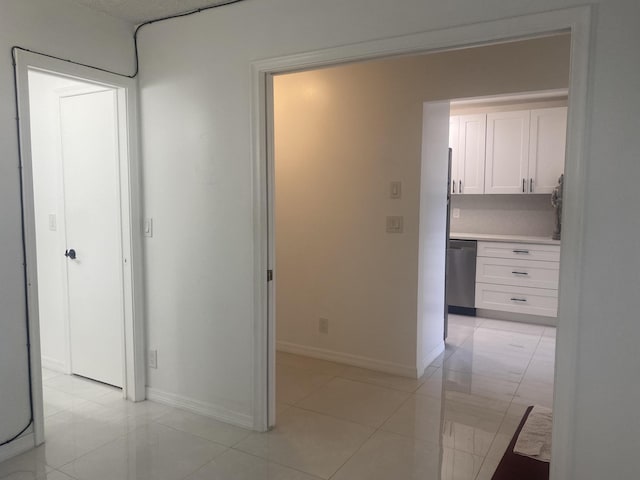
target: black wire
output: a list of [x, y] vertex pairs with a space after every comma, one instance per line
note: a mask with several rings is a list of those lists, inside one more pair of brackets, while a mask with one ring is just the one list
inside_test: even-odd
[[28, 286], [26, 240], [26, 227], [24, 211], [23, 176], [22, 153], [20, 139], [20, 127], [18, 119], [19, 115], [18, 98], [18, 86], [16, 62], [14, 49], [12, 49], [12, 61], [14, 73], [14, 92], [16, 119], [18, 130], [18, 147], [19, 169], [20, 196], [21, 218], [21, 233], [24, 289], [25, 317], [25, 321], [27, 346], [29, 397], [30, 415], [27, 425], [11, 438], [0, 443], [0, 447], [12, 442], [21, 436], [33, 424], [34, 416], [32, 377], [31, 349], [30, 332], [29, 324], [30, 320], [28, 298]]
[[13, 46], [11, 51], [21, 50], [27, 52], [33, 53], [47, 57], [104, 72], [131, 79], [137, 77], [139, 70], [138, 34], [142, 27], [156, 23], [168, 20], [193, 15], [205, 11], [241, 2], [246, 0], [225, 0], [227, 1], [217, 3], [213, 5], [198, 8], [185, 12], [180, 13], [158, 18], [144, 22], [137, 26], [134, 32], [133, 38], [134, 42], [135, 66], [134, 73], [130, 75], [124, 74], [107, 69], [71, 60], [54, 55], [41, 52], [18, 46]]
[[25, 289], [24, 298], [25, 303], [28, 369], [29, 389], [30, 417], [28, 423], [21, 431], [10, 438], [0, 443], [0, 447], [9, 444], [25, 433], [33, 423], [34, 419], [32, 376], [31, 347], [29, 321], [30, 321], [29, 312], [26, 240], [26, 223], [24, 205], [23, 171], [21, 141], [21, 132], [19, 119], [18, 90], [16, 51], [20, 50], [31, 53], [104, 72], [131, 79], [137, 77], [139, 70], [138, 35], [141, 28], [148, 25], [168, 20], [192, 15], [205, 11], [241, 2], [246, 0], [229, 0], [184, 12], [147, 21], [137, 26], [133, 34], [135, 61], [135, 69], [132, 75], [123, 74], [103, 68], [90, 65], [18, 46], [11, 47], [11, 53], [14, 76], [14, 92], [17, 129], [20, 190], [21, 223], [24, 285]]

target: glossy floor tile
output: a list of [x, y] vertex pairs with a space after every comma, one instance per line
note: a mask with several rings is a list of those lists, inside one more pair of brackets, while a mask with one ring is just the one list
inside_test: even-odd
[[421, 379], [414, 379], [281, 352], [277, 354], [277, 426], [268, 433], [253, 432], [205, 417], [149, 401], [134, 403], [124, 400], [120, 390], [81, 378], [43, 369], [46, 443], [30, 452], [0, 464], [0, 480], [206, 480], [330, 480], [391, 479], [490, 480], [528, 405], [535, 404], [552, 406], [555, 351], [555, 328], [451, 315], [445, 352], [430, 365]]
[[321, 478], [328, 479], [355, 453], [374, 432], [373, 428], [324, 415], [292, 407], [282, 414], [273, 430], [266, 433], [253, 433], [234, 448]]

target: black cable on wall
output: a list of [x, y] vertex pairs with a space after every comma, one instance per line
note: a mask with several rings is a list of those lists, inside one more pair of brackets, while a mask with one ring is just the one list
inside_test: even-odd
[[205, 11], [241, 2], [246, 0], [226, 0], [215, 4], [172, 15], [159, 18], [144, 22], [136, 27], [133, 37], [134, 43], [135, 65], [133, 74], [129, 75], [64, 58], [54, 55], [18, 46], [11, 47], [11, 57], [14, 74], [14, 92], [17, 129], [20, 190], [20, 197], [23, 261], [25, 317], [27, 344], [28, 374], [30, 410], [30, 417], [25, 427], [8, 439], [0, 443], [0, 447], [8, 444], [19, 438], [32, 426], [34, 418], [33, 391], [32, 385], [31, 336], [29, 325], [28, 287], [26, 241], [26, 223], [24, 205], [22, 154], [20, 141], [21, 135], [19, 117], [18, 94], [18, 81], [16, 57], [16, 51], [23, 51], [81, 66], [127, 78], [136, 78], [139, 72], [138, 34], [142, 27], [167, 20], [193, 15]]

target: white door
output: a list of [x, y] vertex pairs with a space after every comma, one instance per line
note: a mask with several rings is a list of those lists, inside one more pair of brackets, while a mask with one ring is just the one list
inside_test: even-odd
[[467, 194], [484, 194], [485, 156], [486, 134], [486, 114], [476, 114], [474, 115], [466, 115], [460, 116], [459, 135], [460, 154], [458, 160], [458, 193]]
[[118, 140], [116, 92], [111, 89], [99, 92], [60, 98], [60, 106], [64, 189], [66, 248], [75, 250], [75, 258], [67, 257], [71, 372], [119, 387], [123, 385], [123, 291], [121, 241]]
[[529, 193], [551, 193], [557, 184], [559, 176], [564, 172], [567, 120], [567, 107], [557, 107], [532, 110], [531, 115], [530, 145], [529, 152]]
[[527, 193], [529, 177], [528, 171], [530, 110], [493, 113], [487, 114], [486, 162], [485, 183], [485, 194], [508, 194]]

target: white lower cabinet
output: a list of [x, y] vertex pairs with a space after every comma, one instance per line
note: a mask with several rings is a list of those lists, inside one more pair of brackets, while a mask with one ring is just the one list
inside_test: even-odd
[[481, 283], [476, 285], [476, 308], [552, 317], [557, 317], [557, 290], [493, 284]]
[[478, 242], [478, 254], [476, 266], [476, 291], [475, 308], [551, 317], [557, 317], [558, 284], [560, 247], [558, 245], [518, 244], [499, 242]]

